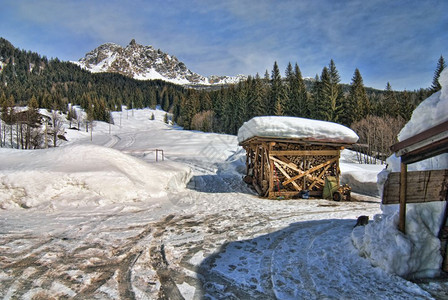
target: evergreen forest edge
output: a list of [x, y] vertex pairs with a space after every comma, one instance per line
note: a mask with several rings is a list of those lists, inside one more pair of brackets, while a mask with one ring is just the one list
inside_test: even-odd
[[70, 105], [78, 105], [86, 111], [89, 120], [112, 122], [110, 111], [121, 111], [123, 105], [129, 108], [155, 108], [158, 104], [163, 110], [171, 113], [173, 121], [187, 129], [230, 134], [236, 134], [240, 126], [246, 121], [256, 116], [272, 115], [301, 117], [336, 122], [352, 128], [360, 137], [359, 144], [365, 144], [362, 151], [372, 155], [390, 155], [389, 146], [396, 142], [398, 132], [410, 118], [413, 111], [418, 104], [440, 88], [438, 77], [446, 65], [442, 56], [438, 62], [431, 87], [412, 91], [394, 91], [389, 83], [381, 90], [365, 87], [359, 69], [355, 70], [350, 84], [342, 84], [335, 64], [332, 59], [313, 80], [304, 79], [297, 63], [293, 66], [290, 62], [283, 77], [275, 61], [272, 72], [266, 71], [262, 78], [258, 74], [236, 84], [215, 88], [187, 88], [160, 80], [139, 81], [116, 73], [91, 73], [70, 62], [64, 62], [57, 59], [49, 59], [34, 52], [17, 49], [5, 39], [0, 38], [0, 84], [0, 103], [3, 123], [11, 126], [18, 121], [12, 114], [15, 106], [25, 106], [63, 112], [70, 116]]

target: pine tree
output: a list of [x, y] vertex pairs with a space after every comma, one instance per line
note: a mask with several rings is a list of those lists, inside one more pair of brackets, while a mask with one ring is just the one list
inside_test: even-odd
[[298, 109], [296, 109], [295, 105], [297, 102], [297, 83], [296, 83], [293, 69], [291, 64], [289, 61], [287, 68], [285, 72], [286, 83], [285, 88], [284, 86], [286, 96], [285, 98], [284, 109], [284, 113], [285, 115], [294, 116], [298, 114]]
[[410, 120], [412, 113], [415, 108], [415, 106], [410, 96], [409, 92], [405, 90], [399, 97], [399, 115], [406, 121]]
[[163, 95], [162, 100], [162, 110], [166, 111], [166, 112], [168, 111], [170, 106], [169, 101], [168, 93], [166, 91]]
[[299, 67], [296, 62], [294, 69], [294, 82], [291, 97], [293, 97], [293, 102], [290, 101], [291, 106], [291, 113], [293, 116], [306, 117], [309, 115], [308, 106], [308, 95], [304, 81]]
[[257, 73], [253, 81], [254, 81], [253, 86], [252, 93], [253, 91], [253, 106], [252, 113], [253, 111], [253, 116], [262, 116], [267, 114], [266, 111], [265, 101], [267, 93], [266, 88], [266, 86], [263, 82], [258, 73]]
[[328, 103], [330, 104], [330, 109], [328, 110], [327, 119], [329, 121], [338, 122], [340, 115], [344, 112], [341, 112], [341, 105], [343, 101], [344, 96], [343, 95], [342, 89], [339, 83], [340, 81], [340, 77], [335, 65], [334, 61], [331, 59], [329, 66], [329, 83], [327, 93], [325, 93], [329, 99]]
[[320, 97], [320, 86], [321, 84], [320, 79], [318, 74], [316, 74], [313, 83], [311, 87], [311, 97], [309, 98], [308, 109], [309, 118], [313, 119], [317, 119], [319, 118], [318, 113], [318, 108], [317, 108]]
[[369, 100], [363, 83], [363, 79], [359, 70], [356, 68], [354, 73], [350, 87], [350, 90], [348, 95], [343, 102], [342, 107], [342, 111], [344, 112], [341, 117], [341, 123], [349, 127], [353, 122], [358, 121], [362, 119], [367, 116], [369, 108]]
[[446, 68], [446, 64], [442, 55], [441, 55], [438, 61], [438, 62], [434, 75], [432, 85], [430, 89], [433, 94], [441, 89], [441, 86], [439, 82], [439, 78], [442, 71]]
[[320, 78], [318, 81], [316, 86], [317, 90], [315, 92], [315, 118], [322, 120], [329, 120], [329, 116], [331, 115], [330, 92], [330, 77], [328, 68], [324, 67], [321, 74]]
[[383, 113], [379, 116], [382, 116], [389, 115], [393, 117], [397, 117], [399, 115], [400, 109], [399, 105], [398, 100], [389, 82], [387, 82], [383, 100], [383, 105], [380, 109], [381, 113]]
[[284, 94], [280, 72], [277, 63], [275, 61], [271, 76], [271, 90], [269, 100], [269, 108], [270, 115], [283, 115], [284, 111], [283, 112], [284, 106]]

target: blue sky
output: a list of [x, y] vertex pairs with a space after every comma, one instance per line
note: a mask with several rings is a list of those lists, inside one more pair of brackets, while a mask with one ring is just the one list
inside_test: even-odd
[[258, 0], [251, 1], [237, 0], [220, 1], [200, 0], [193, 1], [171, 0], [100, 1], [88, 0], [42, 0], [36, 1], [2, 0], [0, 11], [0, 36], [12, 42], [14, 46], [64, 60], [77, 60], [104, 42], [113, 42], [125, 46], [134, 38], [139, 44], [151, 45], [177, 57], [193, 71], [203, 75], [254, 75], [258, 72], [262, 76], [267, 69], [270, 73], [276, 60], [283, 74], [288, 62], [298, 63], [304, 76], [314, 77], [333, 59], [344, 83], [350, 83], [355, 68], [359, 68], [366, 86], [384, 89], [388, 81], [395, 90], [410, 90], [429, 87], [440, 55], [448, 61], [448, 0], [417, 0], [413, 1], [375, 0], [344, 1], [328, 0], [294, 0], [290, 1]]

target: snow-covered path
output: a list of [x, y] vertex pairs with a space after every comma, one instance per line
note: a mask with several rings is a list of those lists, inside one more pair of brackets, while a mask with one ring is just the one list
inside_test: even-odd
[[[184, 131], [167, 126], [161, 122], [151, 124], [148, 111], [136, 111], [134, 119], [123, 119], [123, 128], [114, 127], [110, 136], [106, 125], [99, 125], [93, 137], [93, 143], [117, 149], [153, 164], [154, 156], [149, 150], [158, 148], [163, 149], [167, 158], [191, 166], [194, 176], [188, 189], [170, 192], [149, 201], [123, 202], [85, 205], [63, 209], [47, 205], [29, 209], [0, 210], [0, 299], [37, 299], [60, 298], [87, 299], [276, 299], [362, 299], [427, 299], [432, 297], [417, 285], [373, 267], [357, 253], [350, 240], [350, 235], [357, 216], [379, 214], [379, 199], [358, 195], [359, 202], [335, 202], [323, 200], [301, 200], [279, 201], [258, 198], [244, 185], [233, 167], [235, 154], [240, 150], [236, 144], [236, 137]], [[90, 144], [90, 136], [86, 134], [72, 143], [79, 144]], [[107, 178], [103, 178], [105, 186], [114, 186]], [[163, 118], [161, 111], [156, 117]]]

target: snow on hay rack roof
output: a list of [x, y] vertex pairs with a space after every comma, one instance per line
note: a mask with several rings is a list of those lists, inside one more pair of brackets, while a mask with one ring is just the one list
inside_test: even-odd
[[276, 138], [307, 141], [314, 142], [349, 144], [357, 143], [358, 137], [354, 131], [340, 124], [325, 121], [302, 118], [294, 117], [272, 116], [264, 116], [262, 117], [256, 117], [244, 123], [238, 131], [238, 140], [241, 146], [245, 140], [246, 141], [254, 137]]

